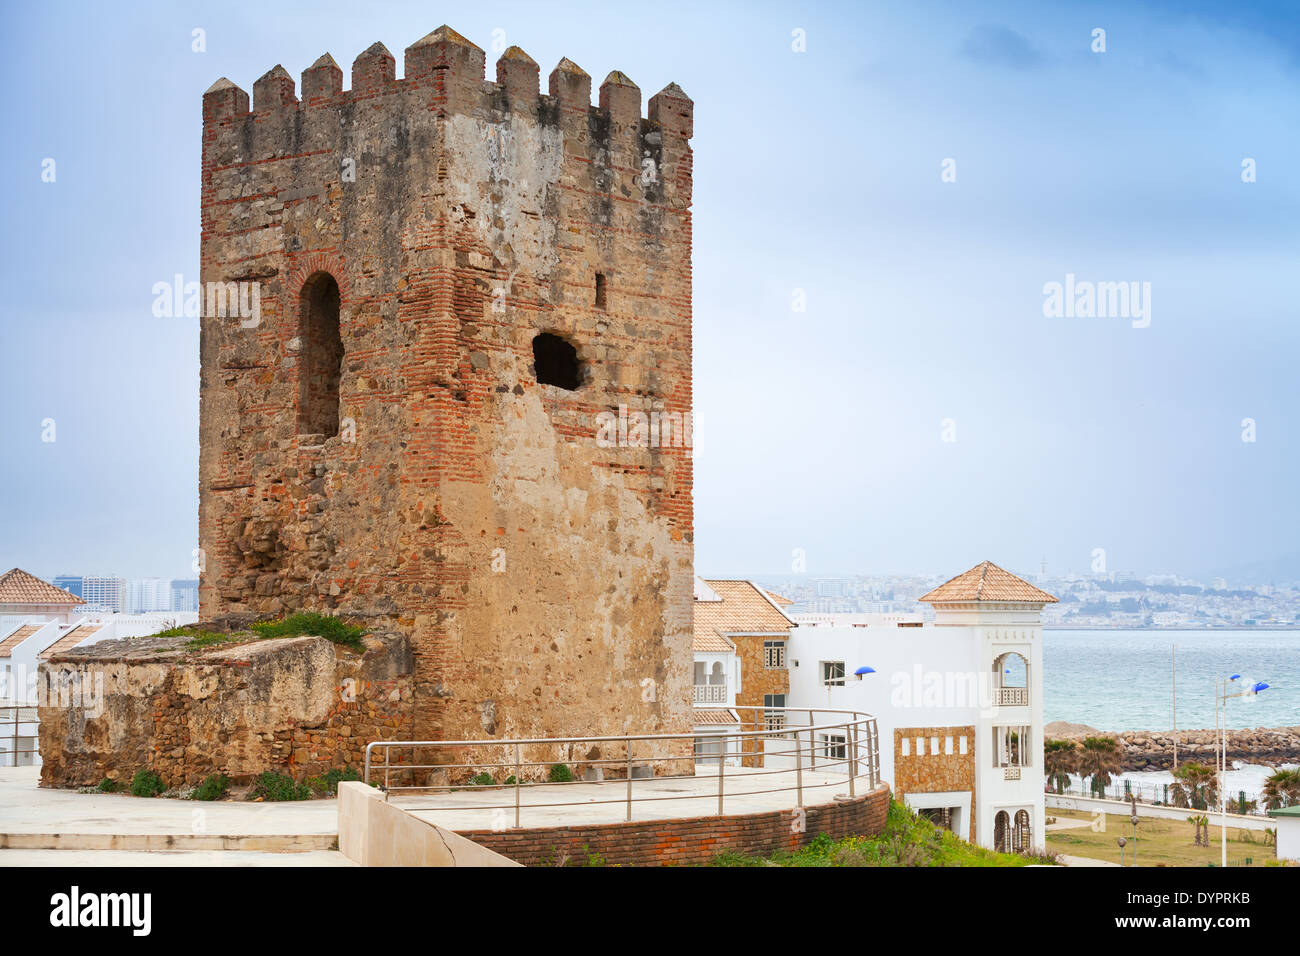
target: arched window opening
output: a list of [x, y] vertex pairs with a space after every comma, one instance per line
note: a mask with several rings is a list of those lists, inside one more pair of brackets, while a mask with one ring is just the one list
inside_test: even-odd
[[1022, 809], [1015, 814], [1015, 824], [1012, 836], [1012, 852], [1019, 853], [1026, 853], [1030, 846], [1030, 819], [1027, 811]]
[[532, 344], [537, 383], [552, 385], [571, 391], [577, 389], [581, 383], [581, 368], [575, 347], [559, 336], [549, 333], [542, 333], [534, 337]]
[[997, 690], [997, 703], [1001, 706], [1026, 706], [1029, 702], [1029, 679], [1027, 658], [1016, 652], [1007, 652], [998, 657], [994, 662], [994, 686]]
[[300, 292], [298, 434], [332, 437], [339, 435], [339, 383], [343, 353], [339, 321], [340, 297], [337, 281], [328, 273], [321, 272], [311, 275]]
[[994, 849], [999, 852], [1010, 852], [1010, 841], [1009, 837], [1010, 819], [1006, 811], [998, 811], [995, 816], [994, 835]]

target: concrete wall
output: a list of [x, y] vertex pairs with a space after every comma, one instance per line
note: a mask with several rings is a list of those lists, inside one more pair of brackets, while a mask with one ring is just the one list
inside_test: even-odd
[[518, 864], [457, 834], [416, 817], [385, 801], [382, 793], [366, 784], [358, 782], [342, 782], [338, 791], [338, 840], [340, 852], [362, 866], [518, 866]]

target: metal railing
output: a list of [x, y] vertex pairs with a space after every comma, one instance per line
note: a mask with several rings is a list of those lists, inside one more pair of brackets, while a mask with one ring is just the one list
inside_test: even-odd
[[[20, 755], [39, 755], [39, 723], [36, 705], [18, 705], [0, 704], [0, 767], [31, 766], [35, 759], [24, 762], [19, 760]], [[29, 737], [35, 742], [30, 749], [19, 748], [19, 741]], [[22, 732], [22, 727], [30, 727], [30, 732]]]
[[[1139, 803], [1184, 810], [1189, 814], [1204, 813], [1218, 814], [1219, 804], [1217, 796], [1208, 808], [1199, 808], [1179, 806], [1171, 783], [1150, 783], [1136, 782], [1126, 778], [1113, 781], [1109, 785], [1094, 789], [1090, 780], [1082, 783], [1072, 779], [1070, 785], [1063, 789], [1057, 789], [1049, 782], [1045, 792], [1049, 795], [1070, 796], [1126, 802], [1133, 796]], [[1229, 813], [1238, 815], [1267, 817], [1269, 809], [1261, 793], [1253, 790], [1244, 790], [1239, 788], [1228, 792], [1227, 808]]]
[[[808, 791], [847, 788], [850, 798], [881, 786], [878, 725], [875, 717], [858, 711], [823, 708], [749, 707], [733, 708], [741, 717], [740, 729], [718, 733], [653, 734], [488, 740], [374, 741], [366, 746], [364, 782], [382, 784], [386, 800], [394, 793], [449, 793], [453, 791], [492, 791], [502, 794], [501, 801], [412, 808], [422, 809], [514, 811], [514, 827], [520, 827], [523, 809], [625, 804], [627, 821], [633, 818], [633, 805], [713, 797], [716, 779], [717, 814], [724, 815], [728, 780], [743, 780], [751, 786], [733, 786], [733, 796], [790, 792], [800, 808]], [[540, 787], [588, 786], [581, 800], [526, 802], [523, 795]], [[673, 778], [698, 782], [673, 793], [636, 793], [636, 786]], [[592, 783], [625, 782], [621, 796], [605, 798], [589, 790]], [[778, 733], [764, 726], [774, 716], [785, 720]], [[718, 751], [697, 752], [697, 743], [719, 744]], [[417, 783], [420, 774], [435, 782]], [[580, 773], [573, 774], [568, 764], [576, 764]], [[707, 774], [696, 772], [697, 766], [709, 768]]]

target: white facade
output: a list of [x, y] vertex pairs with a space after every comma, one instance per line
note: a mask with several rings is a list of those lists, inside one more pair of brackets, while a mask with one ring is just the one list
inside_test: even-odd
[[[974, 602], [937, 608], [937, 622], [915, 627], [894, 624], [795, 627], [788, 643], [790, 677], [788, 706], [862, 710], [878, 717], [882, 777], [893, 785], [895, 778], [895, 729], [974, 727], [973, 741], [956, 732], [908, 742], [908, 754], [961, 755], [963, 746], [974, 754], [974, 797], [967, 791], [905, 794], [905, 802], [914, 808], [953, 811], [953, 830], [966, 837], [973, 813], [976, 843], [994, 848], [999, 813], [1005, 813], [1004, 824], [1012, 827], [1019, 811], [1028, 813], [1030, 847], [1044, 849], [1044, 779], [1042, 765], [1042, 635], [1040, 605], [1003, 602]], [[825, 679], [841, 663], [847, 676], [841, 685]], [[859, 678], [852, 675], [863, 665], [876, 670]]]
[[1276, 828], [1276, 852], [1278, 860], [1289, 860], [1300, 862], [1300, 817], [1292, 814], [1281, 814], [1273, 817], [1271, 821]]

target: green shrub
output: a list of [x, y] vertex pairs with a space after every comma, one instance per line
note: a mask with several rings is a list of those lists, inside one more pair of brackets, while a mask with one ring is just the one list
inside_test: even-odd
[[322, 637], [335, 643], [345, 645], [359, 652], [364, 651], [365, 647], [361, 639], [365, 631], [361, 628], [347, 625], [340, 618], [313, 612], [299, 612], [280, 619], [254, 623], [250, 627], [264, 638], [279, 638], [306, 635]]
[[130, 785], [130, 791], [133, 796], [150, 798], [155, 797], [162, 793], [167, 789], [163, 781], [157, 774], [145, 769], [140, 769], [134, 776]]
[[115, 793], [123, 790], [123, 784], [106, 777], [94, 788], [99, 792], [104, 793]]
[[491, 786], [495, 785], [495, 780], [493, 776], [485, 771], [472, 777], [469, 782], [472, 786]]
[[559, 763], [551, 766], [549, 774], [549, 781], [555, 783], [570, 782], [575, 779], [568, 765], [564, 763]]
[[250, 799], [262, 799], [269, 802], [297, 801], [309, 799], [312, 795], [310, 787], [304, 783], [296, 783], [289, 775], [267, 771], [258, 776], [249, 795]]
[[208, 776], [192, 793], [191, 799], [203, 801], [213, 801], [218, 800], [225, 795], [230, 783], [229, 777], [219, 773]]
[[361, 779], [359, 773], [353, 768], [349, 766], [342, 769], [332, 768], [323, 775], [307, 778], [306, 785], [314, 792], [326, 795], [336, 795], [339, 783], [343, 781], [357, 781]]

